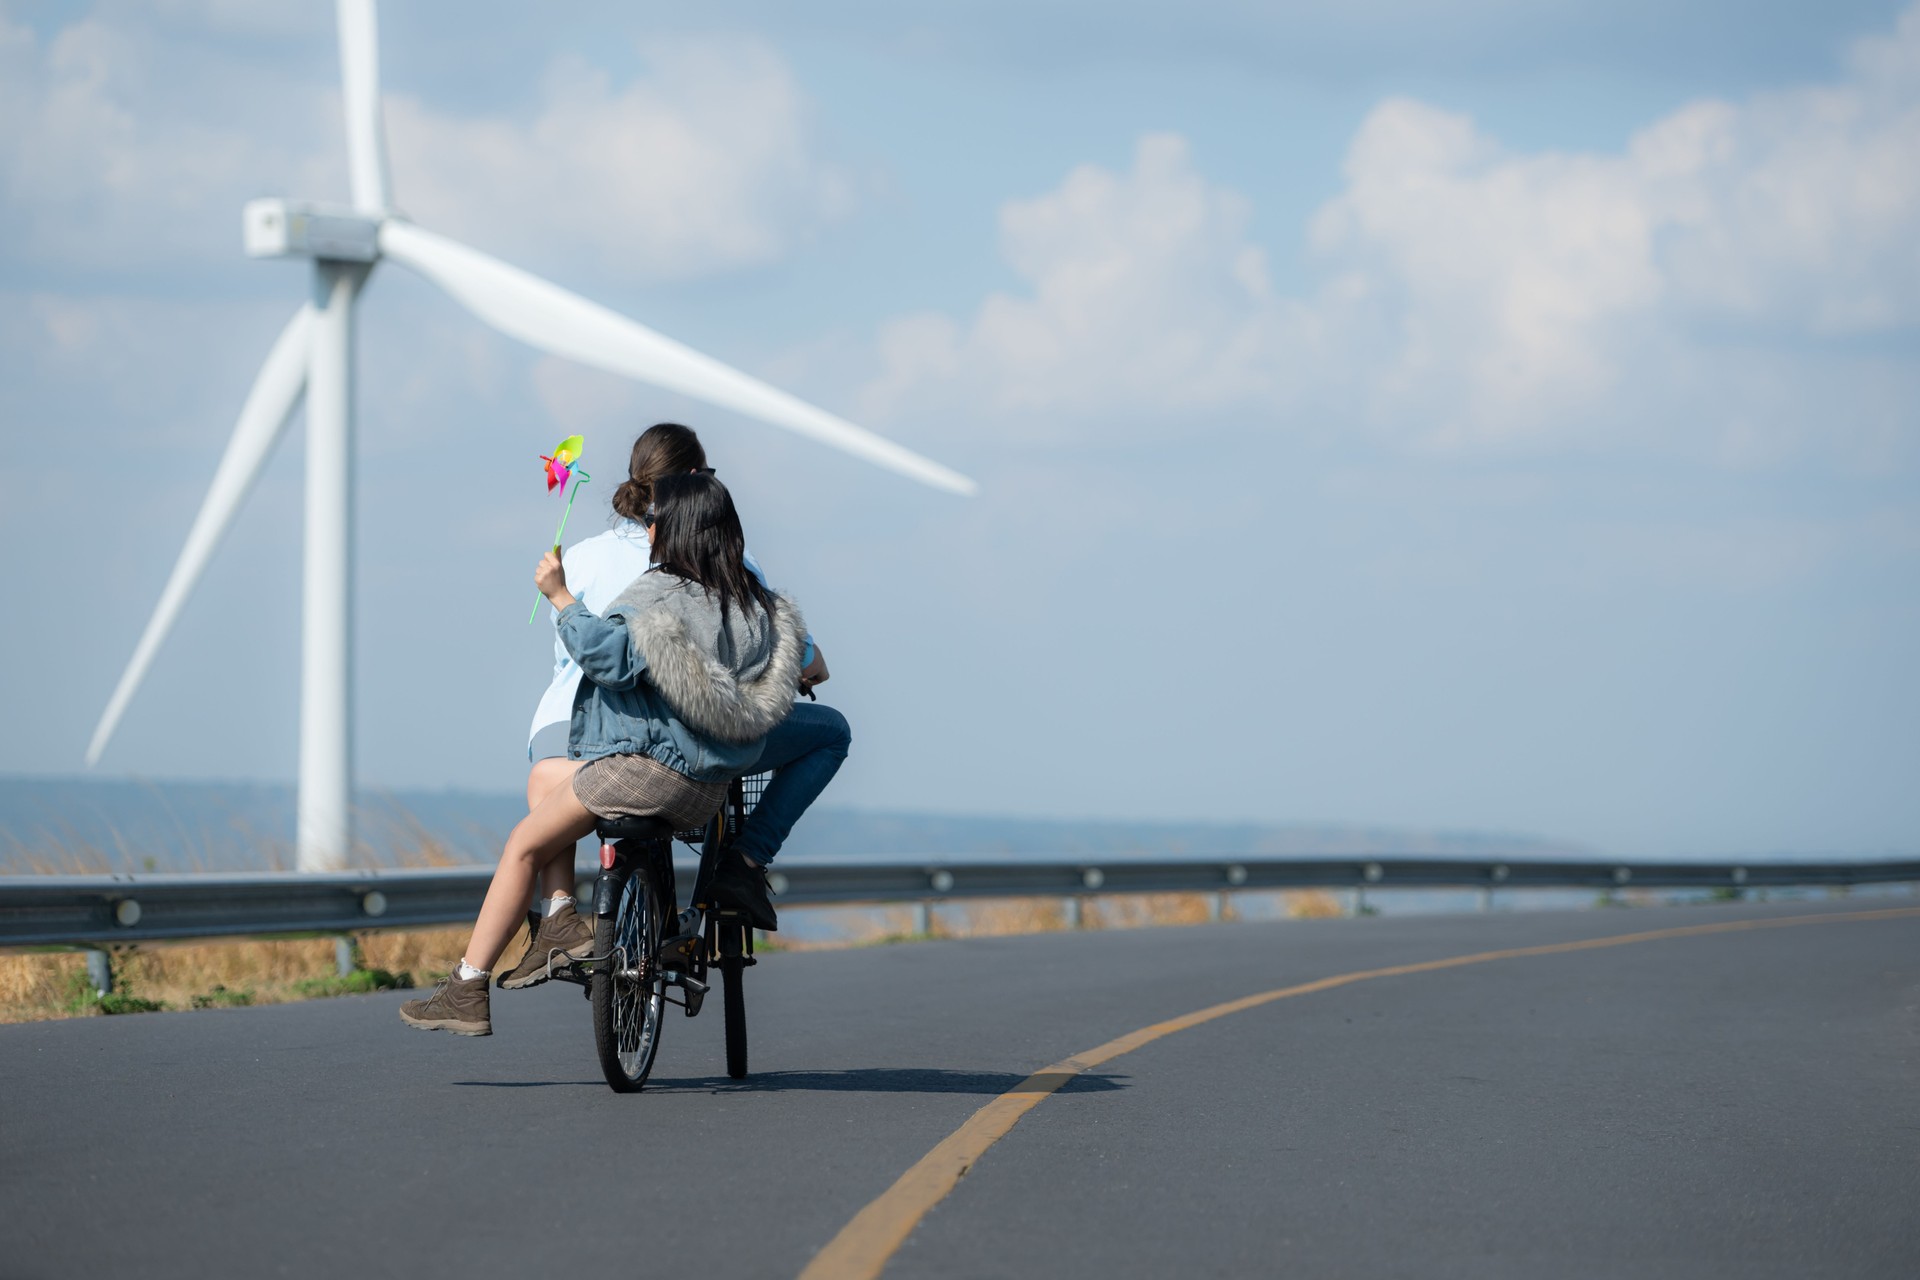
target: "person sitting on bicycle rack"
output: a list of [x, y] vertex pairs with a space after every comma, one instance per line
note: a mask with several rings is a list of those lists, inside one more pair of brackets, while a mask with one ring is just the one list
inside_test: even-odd
[[410, 1025], [471, 1035], [491, 1035], [488, 974], [516, 931], [538, 875], [552, 860], [567, 857], [600, 818], [659, 817], [682, 829], [702, 825], [720, 808], [731, 779], [753, 769], [770, 732], [789, 714], [803, 664], [806, 631], [796, 604], [768, 590], [743, 565], [744, 539], [728, 490], [709, 474], [661, 476], [653, 486], [653, 506], [645, 513], [653, 565], [598, 616], [572, 595], [559, 557], [550, 552], [539, 562], [535, 584], [559, 611], [559, 633], [584, 676], [572, 709], [569, 754], [583, 762], [566, 788], [554, 788], [510, 835], [461, 961], [428, 999], [404, 1003], [399, 1014]]
[[[810, 701], [799, 704], [769, 736], [756, 769], [774, 774], [758, 804], [729, 842], [734, 854], [720, 858], [714, 889], [721, 903], [744, 910], [757, 928], [772, 930], [778, 927], [764, 873], [795, 823], [833, 779], [850, 750], [851, 732], [845, 716], [832, 707]], [[660, 476], [712, 472], [696, 432], [679, 423], [658, 423], [641, 432], [630, 451], [629, 478], [618, 487], [611, 501], [616, 520], [612, 528], [567, 548], [562, 562], [571, 592], [597, 614], [650, 567], [648, 539], [641, 520]], [[576, 908], [572, 860], [555, 858], [542, 873], [538, 893], [539, 915], [523, 957], [495, 980], [503, 989], [521, 989], [547, 981], [550, 956], [563, 952], [576, 958], [592, 954], [594, 922]], [[534, 713], [529, 735], [528, 809], [533, 810], [550, 790], [568, 784], [583, 761], [569, 747], [570, 721], [581, 673], [556, 628], [554, 673]], [[830, 677], [825, 661], [809, 634], [798, 690], [807, 694]], [[743, 553], [747, 569], [765, 586], [767, 579], [750, 551]]]

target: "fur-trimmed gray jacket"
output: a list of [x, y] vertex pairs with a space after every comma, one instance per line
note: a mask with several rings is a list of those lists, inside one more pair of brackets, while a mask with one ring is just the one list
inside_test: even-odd
[[569, 757], [582, 762], [613, 754], [644, 754], [698, 781], [720, 780], [750, 771], [760, 754], [766, 734], [786, 717], [795, 701], [807, 630], [795, 603], [779, 595], [772, 619], [752, 606], [730, 608], [723, 621], [718, 603], [701, 585], [656, 570], [640, 576], [599, 617], [576, 601], [558, 614], [558, 634], [584, 675], [571, 712]]

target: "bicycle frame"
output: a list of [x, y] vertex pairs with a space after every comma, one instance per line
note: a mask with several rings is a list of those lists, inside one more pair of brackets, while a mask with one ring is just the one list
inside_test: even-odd
[[[679, 1004], [689, 1017], [698, 1015], [709, 991], [709, 969], [718, 967], [722, 980], [728, 1074], [738, 1080], [747, 1075], [747, 1037], [742, 976], [745, 968], [755, 964], [752, 926], [744, 911], [719, 907], [710, 896], [718, 856], [745, 817], [764, 782], [762, 777], [732, 781], [720, 810], [701, 833], [654, 834], [658, 825], [646, 834], [603, 840], [593, 894], [597, 954], [555, 969], [549, 956], [549, 977], [580, 982], [593, 1005], [596, 1043], [609, 1084], [621, 1093], [641, 1089], [657, 1051], [657, 1029], [663, 1003]], [[701, 859], [686, 911], [679, 909], [672, 855], [673, 838], [691, 841], [700, 838]], [[631, 955], [616, 941], [625, 920], [621, 905], [632, 892], [645, 895], [641, 928], [647, 954]], [[631, 1010], [622, 991], [652, 989], [645, 1050], [624, 1048]], [[678, 986], [681, 999], [668, 994]], [[627, 1053], [642, 1055], [629, 1063]]]

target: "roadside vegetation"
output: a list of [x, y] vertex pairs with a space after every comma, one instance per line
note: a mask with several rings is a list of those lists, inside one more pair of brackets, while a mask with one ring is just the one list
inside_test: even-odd
[[[249, 1007], [402, 988], [433, 981], [458, 959], [468, 932], [466, 926], [356, 934], [354, 971], [338, 975], [335, 942], [331, 937], [154, 944], [116, 948], [111, 955], [115, 989], [102, 997], [93, 989], [82, 952], [49, 951], [0, 954], [0, 1023], [165, 1011]], [[792, 929], [757, 945], [762, 953], [1057, 931], [1069, 928], [1069, 906], [1057, 898], [983, 900], [942, 904], [923, 922], [915, 908], [792, 909]], [[1080, 905], [1081, 929], [1116, 929], [1201, 923], [1213, 918], [1219, 899], [1202, 893], [1085, 898]], [[1280, 899], [1271, 915], [1301, 918], [1341, 915], [1344, 904], [1330, 892], [1305, 891], [1255, 897]], [[524, 930], [506, 952], [516, 957], [525, 944]], [[1225, 918], [1235, 918], [1234, 904], [1228, 903]]]
[[84, 954], [70, 951], [0, 953], [0, 1023], [176, 1010], [232, 1008], [282, 1003], [412, 986], [417, 975], [443, 973], [457, 959], [467, 935], [464, 927], [363, 934], [357, 937], [359, 965], [348, 975], [337, 974], [335, 941], [329, 937], [282, 940], [230, 940], [115, 948], [112, 952], [113, 990], [101, 997], [90, 983]]

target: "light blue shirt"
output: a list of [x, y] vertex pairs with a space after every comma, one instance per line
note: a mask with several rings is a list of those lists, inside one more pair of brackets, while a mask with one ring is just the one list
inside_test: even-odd
[[[602, 616], [613, 601], [651, 566], [650, 547], [643, 525], [623, 518], [610, 530], [578, 542], [564, 551], [562, 560], [569, 590], [589, 611]], [[529, 731], [529, 756], [531, 760], [534, 739], [541, 731], [555, 725], [568, 726], [582, 673], [559, 637], [556, 626], [554, 642], [555, 663], [552, 680], [537, 705]], [[745, 566], [765, 585], [767, 580], [761, 567], [750, 551], [744, 557]], [[803, 662], [812, 661], [813, 641], [809, 634]], [[550, 625], [557, 619], [558, 612], [549, 608]]]

